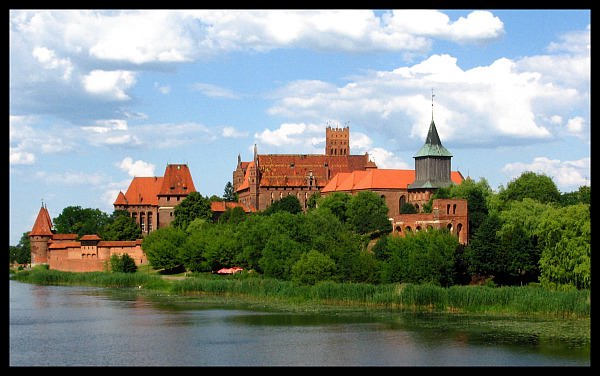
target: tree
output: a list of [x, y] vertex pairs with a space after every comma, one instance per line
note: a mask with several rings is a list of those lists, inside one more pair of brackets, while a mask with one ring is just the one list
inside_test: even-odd
[[142, 236], [140, 227], [129, 214], [128, 212], [122, 212], [113, 215], [114, 219], [104, 227], [102, 239], [106, 240], [119, 241], [140, 239]]
[[562, 206], [574, 205], [581, 203], [590, 205], [591, 193], [591, 188], [588, 186], [580, 186], [578, 190], [573, 192], [563, 193], [562, 192], [560, 202]]
[[406, 202], [402, 204], [402, 205], [400, 208], [400, 214], [413, 214], [417, 213], [417, 211], [414, 205], [410, 203]]
[[465, 249], [463, 254], [468, 270], [471, 275], [486, 277], [491, 277], [496, 275], [500, 269], [498, 265], [499, 261], [500, 247], [497, 235], [496, 235], [501, 226], [500, 220], [497, 214], [492, 213], [484, 220], [473, 236], [470, 243]]
[[142, 243], [142, 248], [146, 255], [151, 265], [156, 269], [164, 269], [167, 271], [172, 271], [184, 266], [182, 254], [187, 237], [186, 233], [183, 229], [175, 227], [166, 227], [155, 230], [147, 235]]
[[292, 214], [296, 214], [302, 212], [302, 207], [298, 198], [294, 195], [289, 195], [284, 197], [272, 203], [268, 208], [263, 211], [263, 214], [270, 215], [274, 213], [283, 211], [288, 212]]
[[227, 208], [221, 215], [218, 220], [219, 223], [232, 223], [237, 224], [242, 222], [247, 219], [247, 215], [242, 207], [237, 206], [233, 208]]
[[31, 264], [31, 249], [30, 245], [29, 232], [25, 232], [22, 236], [19, 243], [15, 246], [9, 246], [9, 263], [27, 264]]
[[352, 197], [347, 206], [347, 221], [354, 231], [360, 234], [367, 234], [375, 232], [390, 232], [392, 227], [388, 217], [388, 208], [383, 198], [371, 191], [360, 191], [357, 195]]
[[317, 207], [317, 203], [319, 199], [321, 196], [319, 191], [316, 192], [310, 195], [306, 203], [307, 208], [310, 210], [314, 209]]
[[172, 225], [185, 230], [192, 221], [197, 218], [204, 219], [208, 221], [212, 220], [213, 213], [211, 209], [211, 204], [210, 199], [197, 192], [191, 192], [174, 210], [175, 219], [173, 220]]
[[227, 183], [224, 189], [224, 193], [223, 197], [224, 201], [229, 202], [237, 202], [238, 200], [238, 196], [237, 192], [235, 192], [234, 188], [231, 182], [227, 182]]
[[551, 178], [543, 174], [539, 174], [532, 172], [524, 172], [517, 178], [508, 183], [506, 189], [499, 192], [499, 193], [504, 201], [519, 201], [525, 198], [531, 198], [542, 203], [558, 203], [560, 200], [560, 193], [556, 185]]
[[297, 262], [293, 265], [291, 273], [293, 281], [306, 285], [313, 285], [318, 282], [330, 279], [333, 275], [335, 267], [335, 262], [329, 257], [315, 250], [312, 250], [303, 254]]
[[53, 223], [58, 234], [77, 234], [79, 238], [84, 235], [98, 234], [101, 237], [103, 237], [103, 229], [110, 221], [110, 216], [98, 209], [87, 208], [85, 209], [79, 206], [70, 206], [63, 209], [62, 213], [58, 217], [54, 218]]
[[580, 288], [591, 288], [591, 225], [589, 205], [583, 204], [578, 204], [560, 208], [554, 208], [545, 212], [540, 221], [537, 230], [541, 250], [540, 265], [540, 282], [545, 285], [557, 286], [564, 285]]
[[137, 266], [132, 258], [126, 253], [120, 256], [116, 254], [113, 254], [110, 259], [111, 267], [111, 272], [134, 273], [137, 271]]
[[352, 197], [350, 194], [343, 192], [333, 192], [325, 196], [322, 196], [318, 201], [318, 210], [328, 209], [343, 223], [345, 223], [347, 219], [347, 208], [348, 204]]

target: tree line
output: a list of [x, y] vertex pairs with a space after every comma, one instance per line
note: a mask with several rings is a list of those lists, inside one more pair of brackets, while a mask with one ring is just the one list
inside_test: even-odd
[[[203, 196], [197, 192], [192, 193], [175, 208], [175, 219], [169, 227], [157, 229], [145, 237], [142, 247], [153, 267], [166, 271], [213, 272], [224, 267], [238, 266], [264, 276], [310, 284], [325, 280], [356, 283], [382, 283], [395, 282], [428, 283], [440, 286], [477, 283], [492, 285], [520, 285], [536, 283], [555, 288], [591, 288], [591, 254], [590, 187], [584, 185], [574, 192], [560, 193], [550, 177], [526, 171], [495, 193], [483, 177], [477, 182], [467, 177], [461, 184], [439, 189], [423, 210], [429, 212], [434, 198], [463, 198], [467, 200], [469, 212], [469, 242], [465, 247], [446, 229], [420, 231], [401, 237], [392, 235], [385, 202], [375, 193], [366, 191], [353, 195], [337, 192], [321, 197], [316, 193], [309, 201], [308, 210], [303, 211], [296, 196], [287, 196], [275, 202], [262, 212], [247, 214], [240, 208], [229, 209], [214, 222], [209, 202], [220, 198]], [[126, 212], [104, 217], [92, 210], [69, 207], [54, 221], [56, 228], [71, 234], [89, 230], [93, 223], [103, 223], [95, 231], [104, 239], [111, 240], [123, 231], [133, 222]], [[237, 199], [228, 182], [223, 199], [233, 201]], [[73, 215], [88, 210], [89, 222]], [[402, 213], [415, 212], [409, 203], [401, 208]]]

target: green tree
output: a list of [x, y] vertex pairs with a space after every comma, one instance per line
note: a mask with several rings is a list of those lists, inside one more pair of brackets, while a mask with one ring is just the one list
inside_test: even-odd
[[242, 207], [236, 206], [238, 207], [230, 208], [226, 209], [221, 215], [218, 220], [219, 223], [232, 223], [237, 224], [242, 222], [247, 219], [247, 215]]
[[591, 225], [589, 205], [583, 204], [578, 204], [560, 208], [554, 208], [545, 212], [540, 220], [537, 230], [541, 250], [540, 265], [540, 282], [545, 285], [556, 286], [565, 285], [580, 288], [591, 288]]
[[79, 238], [84, 235], [89, 235], [96, 234], [103, 238], [103, 229], [110, 221], [110, 216], [98, 209], [87, 208], [85, 209], [79, 206], [70, 206], [63, 209], [62, 213], [57, 217], [52, 220], [58, 234], [77, 234]]
[[298, 198], [294, 195], [289, 195], [284, 197], [274, 202], [266, 209], [262, 212], [266, 215], [270, 215], [274, 213], [284, 211], [289, 213], [294, 214], [302, 212], [302, 207]]
[[353, 230], [360, 234], [367, 234], [377, 232], [390, 232], [392, 227], [388, 217], [388, 208], [383, 198], [371, 191], [360, 191], [357, 195], [352, 197], [347, 206], [347, 221]]
[[350, 194], [343, 192], [333, 192], [329, 194], [320, 198], [317, 203], [318, 210], [328, 209], [343, 223], [345, 223], [347, 219], [347, 210], [348, 204], [352, 197]]
[[137, 270], [137, 266], [132, 258], [126, 253], [120, 256], [114, 253], [110, 258], [111, 268], [111, 272], [131, 273], [135, 273]]
[[465, 249], [463, 254], [468, 270], [471, 275], [485, 277], [493, 277], [498, 273], [500, 268], [498, 264], [499, 262], [500, 246], [497, 233], [501, 227], [501, 223], [499, 217], [496, 213], [490, 213], [486, 218], [473, 236], [469, 244]]
[[204, 219], [207, 221], [212, 221], [213, 213], [211, 209], [211, 200], [197, 192], [191, 192], [174, 210], [174, 214], [175, 218], [172, 223], [173, 226], [185, 230], [192, 221], [197, 218]]
[[400, 214], [413, 214], [417, 213], [417, 211], [414, 205], [410, 203], [406, 202], [400, 207]]
[[556, 185], [551, 178], [543, 174], [539, 174], [532, 172], [524, 172], [517, 178], [508, 183], [506, 189], [499, 192], [500, 195], [503, 201], [519, 201], [525, 198], [531, 198], [542, 203], [556, 203], [560, 202], [560, 193]]
[[308, 251], [310, 252], [302, 254], [299, 260], [293, 265], [291, 273], [292, 277], [292, 280], [300, 284], [307, 285], [313, 285], [318, 282], [327, 280], [331, 278], [335, 269], [335, 262], [330, 257], [315, 250]]
[[31, 249], [29, 236], [29, 232], [24, 232], [21, 238], [19, 243], [15, 246], [9, 246], [9, 263], [27, 264], [31, 264]]
[[383, 270], [382, 281], [387, 282], [426, 283], [447, 287], [454, 283], [454, 272], [456, 251], [459, 245], [457, 238], [444, 229], [432, 229], [409, 234], [403, 237], [399, 236], [390, 236], [386, 242], [387, 251], [390, 255], [389, 259]]
[[176, 270], [184, 265], [182, 253], [188, 236], [184, 230], [176, 227], [166, 227], [160, 228], [148, 234], [142, 243], [142, 248], [154, 269], [165, 269], [167, 272]]
[[306, 205], [309, 210], [312, 210], [316, 208], [317, 207], [317, 203], [321, 196], [319, 191], [316, 192], [310, 195], [306, 203]]
[[117, 241], [133, 240], [140, 239], [142, 236], [140, 227], [127, 212], [121, 212], [116, 214], [109, 224], [107, 224], [102, 231], [104, 240]]
[[238, 200], [238, 196], [237, 192], [235, 192], [234, 188], [231, 182], [227, 182], [226, 187], [225, 185], [224, 191], [223, 200], [227, 202], [237, 202]]
[[591, 188], [588, 186], [580, 186], [578, 190], [573, 192], [562, 193], [561, 196], [560, 202], [562, 206], [574, 205], [581, 203], [590, 205], [591, 193]]

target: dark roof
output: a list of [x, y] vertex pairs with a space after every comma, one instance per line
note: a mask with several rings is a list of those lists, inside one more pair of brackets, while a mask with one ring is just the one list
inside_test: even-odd
[[432, 118], [429, 129], [425, 144], [421, 148], [415, 155], [414, 158], [417, 158], [429, 156], [433, 156], [452, 157], [452, 155], [442, 144], [434, 122]]

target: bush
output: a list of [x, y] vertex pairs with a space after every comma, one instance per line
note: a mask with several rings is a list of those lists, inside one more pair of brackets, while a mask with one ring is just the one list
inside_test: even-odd
[[111, 270], [114, 272], [131, 273], [135, 273], [137, 270], [137, 266], [132, 258], [126, 253], [121, 256], [114, 254], [110, 257], [111, 266]]
[[317, 283], [331, 278], [335, 269], [335, 262], [330, 257], [315, 250], [312, 250], [303, 254], [297, 262], [293, 265], [291, 273], [292, 275], [292, 280], [301, 284], [309, 285], [313, 285]]

